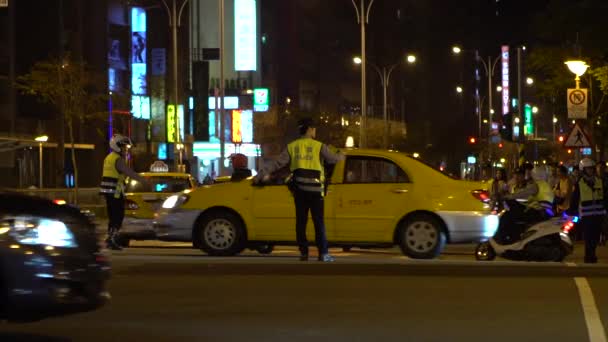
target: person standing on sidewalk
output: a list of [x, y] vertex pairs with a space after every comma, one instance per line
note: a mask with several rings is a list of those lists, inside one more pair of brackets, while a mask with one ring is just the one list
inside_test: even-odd
[[300, 252], [300, 261], [308, 261], [308, 240], [306, 234], [306, 226], [310, 210], [315, 229], [315, 239], [319, 254], [318, 260], [324, 262], [331, 262], [335, 260], [329, 253], [324, 221], [324, 195], [325, 179], [323, 161], [333, 165], [344, 158], [343, 154], [331, 152], [328, 146], [316, 140], [316, 126], [311, 118], [298, 121], [298, 127], [301, 137], [288, 144], [287, 149], [282, 152], [280, 156], [257, 175], [253, 182], [258, 184], [269, 179], [271, 173], [285, 166], [289, 165], [291, 173], [290, 188], [294, 197], [296, 212], [296, 237]]
[[598, 245], [600, 238], [602, 226], [606, 213], [606, 209], [604, 205], [604, 190], [602, 181], [595, 173], [595, 162], [588, 158], [583, 158], [580, 162], [580, 167], [582, 174], [573, 194], [573, 201], [575, 198], [579, 206], [580, 226], [582, 227], [585, 241], [585, 250], [584, 263], [597, 263], [596, 249]]
[[146, 179], [138, 174], [128, 167], [125, 160], [128, 149], [132, 146], [131, 140], [127, 137], [118, 134], [113, 136], [109, 143], [111, 151], [104, 160], [102, 178], [100, 186], [100, 194], [105, 197], [107, 206], [108, 224], [108, 236], [106, 240], [107, 248], [115, 250], [122, 250], [121, 246], [115, 241], [115, 239], [121, 227], [124, 217], [125, 206], [124, 189], [126, 176], [143, 183], [147, 183]]

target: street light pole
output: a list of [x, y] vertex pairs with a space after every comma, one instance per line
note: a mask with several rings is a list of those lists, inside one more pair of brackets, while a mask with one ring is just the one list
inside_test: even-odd
[[360, 25], [361, 39], [361, 58], [362, 62], [361, 75], [361, 112], [360, 135], [360, 147], [362, 148], [366, 147], [366, 137], [365, 133], [367, 112], [366, 93], [366, 50], [365, 27], [369, 20], [369, 14], [374, 1], [375, 0], [371, 0], [366, 9], [365, 6], [365, 0], [360, 0], [359, 8], [354, 0], [351, 1], [356, 11], [357, 20]]
[[[176, 146], [181, 143], [180, 126], [180, 119], [178, 115], [178, 103], [179, 99], [178, 86], [178, 64], [177, 57], [178, 59], [177, 40], [177, 30], [181, 23], [181, 16], [185, 7], [189, 0], [183, 0], [178, 11], [177, 6], [177, 0], [172, 0], [171, 9], [165, 0], [161, 0], [166, 10], [169, 17], [169, 22], [172, 32], [172, 60], [173, 92], [173, 103], [175, 107], [175, 123], [176, 139], [175, 137]], [[179, 161], [176, 160], [176, 170], [181, 172], [182, 166], [182, 150], [179, 148]]]
[[42, 135], [35, 138], [35, 139], [39, 144], [39, 188], [43, 188], [43, 143], [49, 140], [47, 135]]

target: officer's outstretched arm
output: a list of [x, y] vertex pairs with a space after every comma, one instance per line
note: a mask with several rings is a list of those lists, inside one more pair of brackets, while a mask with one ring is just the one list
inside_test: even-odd
[[134, 179], [140, 182], [145, 183], [147, 182], [147, 180], [127, 166], [125, 162], [122, 158], [119, 158], [116, 162], [116, 168], [120, 173], [125, 175], [132, 179]]

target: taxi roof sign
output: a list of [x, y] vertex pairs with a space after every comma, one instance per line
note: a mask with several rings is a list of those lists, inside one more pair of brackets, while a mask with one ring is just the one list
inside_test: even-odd
[[162, 161], [156, 161], [150, 165], [150, 172], [167, 172], [169, 171], [169, 167], [167, 164]]

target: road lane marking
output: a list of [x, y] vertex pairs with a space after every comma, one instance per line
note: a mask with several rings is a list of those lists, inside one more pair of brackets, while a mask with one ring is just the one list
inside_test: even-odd
[[575, 267], [577, 266], [576, 263], [572, 262], [565, 262], [565, 265], [569, 267]]
[[577, 287], [583, 310], [590, 342], [607, 342], [606, 334], [603, 327], [601, 320], [592, 291], [586, 278], [582, 277], [575, 277], [574, 279]]

